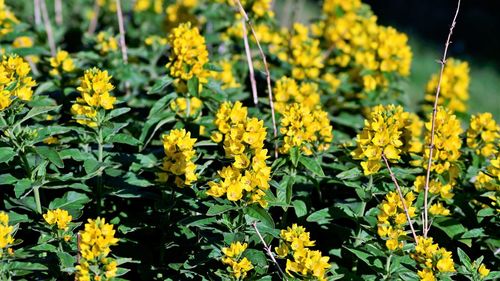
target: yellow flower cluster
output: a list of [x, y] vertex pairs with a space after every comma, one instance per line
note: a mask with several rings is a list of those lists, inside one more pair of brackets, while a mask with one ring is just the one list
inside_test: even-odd
[[[405, 227], [408, 223], [402, 200], [396, 192], [389, 192], [386, 196], [384, 201], [381, 202], [379, 206], [379, 213], [377, 217], [378, 221], [378, 235], [381, 237], [386, 239], [386, 247], [392, 251], [403, 248], [403, 243], [399, 238], [406, 235]], [[415, 216], [416, 207], [412, 206], [415, 196], [413, 192], [409, 192], [405, 196], [404, 202], [407, 208], [410, 218], [416, 217]]]
[[[409, 148], [413, 145], [405, 145], [404, 141], [408, 140], [413, 140], [415, 135], [419, 134], [417, 124], [415, 129], [408, 125], [413, 122], [409, 113], [403, 111], [401, 106], [390, 105], [384, 106], [380, 105], [372, 108], [369, 118], [365, 121], [365, 125], [361, 133], [357, 134], [357, 148], [351, 154], [353, 158], [362, 160], [361, 165], [365, 175], [370, 175], [378, 172], [382, 165], [382, 153], [390, 161], [398, 161], [402, 152], [405, 152], [405, 147]], [[409, 135], [413, 137], [406, 137]]]
[[268, 151], [263, 148], [267, 133], [263, 121], [256, 118], [247, 118], [247, 108], [242, 106], [241, 101], [234, 104], [225, 101], [220, 107], [217, 113], [214, 122], [218, 130], [212, 133], [211, 137], [213, 141], [218, 143], [222, 142], [227, 157], [233, 160], [232, 164], [223, 168], [218, 173], [220, 178], [219, 181], [212, 181], [208, 183], [210, 187], [206, 194], [216, 197], [226, 196], [228, 200], [233, 201], [243, 200], [250, 203], [258, 203], [263, 207], [267, 207], [267, 202], [264, 198], [265, 190], [269, 189], [269, 185], [271, 169], [266, 162]]
[[0, 65], [0, 111], [8, 107], [16, 97], [24, 101], [30, 101], [33, 93], [32, 89], [37, 83], [28, 75], [31, 69], [28, 63], [16, 55], [11, 55], [9, 56], [3, 56]]
[[417, 238], [418, 243], [415, 247], [415, 251], [410, 256], [419, 264], [422, 269], [418, 271], [418, 275], [422, 281], [433, 281], [437, 280], [436, 275], [440, 273], [448, 273], [455, 272], [454, 263], [451, 252], [443, 248], [439, 247], [439, 245], [434, 243], [432, 238], [425, 238], [419, 235]]
[[[460, 135], [463, 131], [461, 127], [460, 122], [455, 115], [454, 115], [448, 110], [440, 106], [437, 110], [435, 122], [435, 130], [433, 154], [431, 170], [439, 174], [443, 174], [445, 172], [450, 170], [461, 155], [460, 149], [463, 141], [460, 139]], [[430, 144], [432, 121], [432, 114], [429, 114], [429, 121], [424, 124], [427, 131], [425, 143]], [[421, 165], [426, 169], [430, 151], [429, 147], [426, 147], [424, 151], [424, 160]]]
[[178, 0], [173, 4], [167, 5], [166, 11], [165, 26], [167, 32], [171, 32], [172, 29], [178, 26], [182, 23], [190, 23], [197, 26], [198, 21], [196, 17], [193, 13], [192, 10], [197, 6], [198, 2], [197, 0]]
[[[15, 48], [28, 48], [33, 47], [34, 43], [33, 39], [31, 37], [25, 36], [19, 36], [13, 41], [12, 46]], [[34, 55], [30, 55], [25, 57], [27, 61], [31, 60], [33, 63], [37, 63], [39, 61], [39, 57]]]
[[9, 218], [8, 214], [2, 211], [0, 211], [0, 258], [2, 257], [3, 253], [3, 249], [8, 249], [9, 245], [15, 242], [12, 236], [12, 233], [14, 230], [13, 226], [9, 226]]
[[247, 243], [242, 243], [238, 242], [234, 242], [228, 247], [221, 248], [224, 255], [222, 262], [227, 265], [231, 267], [230, 271], [237, 280], [245, 278], [248, 272], [253, 269], [253, 265], [251, 263], [246, 257], [242, 257], [243, 252], [247, 249]]
[[306, 155], [311, 155], [313, 150], [324, 151], [328, 149], [333, 139], [332, 128], [327, 113], [318, 106], [313, 109], [311, 109], [299, 103], [294, 103], [289, 105], [288, 105], [282, 113], [282, 117], [280, 123], [280, 133], [284, 136], [283, 143], [280, 148], [280, 152], [286, 154], [294, 147], [298, 147]]
[[[456, 59], [450, 58], [447, 61], [443, 74], [440, 89], [440, 93], [438, 101], [438, 105], [443, 106], [454, 112], [466, 113], [467, 108], [466, 103], [469, 97], [469, 87], [470, 81], [469, 70], [469, 66], [467, 62], [462, 62]], [[431, 110], [435, 99], [435, 95], [439, 79], [439, 73], [437, 73], [432, 75], [431, 79], [427, 84], [425, 98], [427, 105], [426, 109]]]
[[[249, 16], [255, 19], [259, 19], [265, 17], [274, 17], [274, 13], [272, 10], [272, 0], [240, 0], [241, 4], [248, 13]], [[215, 0], [216, 2], [229, 4], [235, 7], [239, 7], [236, 0]]]
[[477, 190], [487, 190], [487, 197], [492, 201], [492, 205], [500, 212], [500, 153], [497, 153], [494, 159], [491, 159], [489, 164], [486, 169], [486, 172], [480, 171], [475, 180], [474, 184]]
[[168, 36], [168, 40], [172, 47], [171, 51], [170, 62], [165, 66], [170, 69], [170, 76], [186, 81], [190, 79], [194, 76], [198, 78], [200, 83], [206, 83], [210, 72], [203, 67], [208, 61], [208, 52], [205, 43], [205, 39], [199, 32], [198, 27], [191, 27], [191, 23], [180, 24], [180, 25], [172, 30], [171, 34]]
[[233, 62], [232, 62], [228, 60], [223, 60], [219, 62], [220, 67], [221, 65], [222, 70], [221, 72], [211, 71], [210, 76], [219, 81], [222, 83], [221, 88], [223, 90], [232, 88], [236, 88], [242, 86], [237, 82], [235, 77], [233, 73]]
[[274, 105], [277, 112], [282, 113], [285, 111], [287, 105], [295, 102], [300, 104], [310, 109], [310, 110], [314, 110], [320, 103], [320, 96], [318, 86], [316, 83], [308, 82], [303, 82], [299, 85], [294, 79], [284, 76], [276, 82], [273, 92], [275, 97], [275, 101]]
[[197, 165], [193, 161], [196, 152], [193, 147], [197, 139], [191, 137], [191, 133], [186, 131], [185, 129], [174, 129], [168, 134], [163, 136], [163, 143], [165, 154], [166, 155], [163, 160], [163, 164], [161, 168], [164, 172], [158, 174], [160, 182], [167, 182], [170, 176], [174, 176], [174, 183], [179, 187], [190, 186], [198, 179], [196, 173], [195, 173]]
[[[453, 179], [448, 182], [443, 184], [440, 179], [433, 180], [431, 179], [429, 183], [429, 192], [431, 195], [435, 195], [439, 196], [438, 201], [432, 204], [429, 209], [429, 213], [436, 216], [447, 216], [450, 214], [450, 210], [445, 207], [440, 201], [445, 201], [453, 198], [453, 188], [456, 183]], [[425, 189], [425, 176], [417, 176], [413, 184], [415, 192], [423, 192]]]
[[52, 225], [57, 225], [57, 228], [61, 230], [66, 230], [68, 229], [68, 225], [71, 221], [73, 217], [69, 214], [67, 210], [60, 209], [56, 209], [54, 210], [49, 210], [46, 214], [42, 214], [44, 219], [49, 225], [54, 226]]
[[137, 0], [134, 5], [133, 10], [136, 12], [142, 12], [146, 11], [150, 9], [150, 7], [153, 7], [153, 11], [157, 14], [161, 14], [163, 7], [163, 0]]
[[100, 53], [104, 55], [110, 52], [114, 52], [118, 50], [118, 40], [113, 36], [107, 32], [103, 31], [102, 31], [97, 34], [96, 39], [97, 43], [96, 47], [100, 52]]
[[167, 39], [166, 38], [155, 35], [151, 35], [147, 37], [146, 36], [145, 42], [144, 40], [146, 46], [163, 47], [167, 45], [168, 43]]
[[308, 280], [312, 277], [322, 281], [326, 279], [326, 271], [330, 266], [328, 256], [322, 256], [321, 252], [317, 250], [311, 250], [309, 247], [315, 246], [315, 241], [310, 241], [310, 233], [303, 227], [293, 223], [292, 227], [289, 227], [285, 230], [281, 230], [280, 236], [281, 238], [279, 247], [274, 248], [277, 254], [280, 258], [288, 258], [286, 264], [286, 271], [290, 276], [297, 275], [301, 278], [305, 278]]
[[299, 80], [308, 79], [316, 79], [319, 77], [321, 69], [324, 67], [323, 62], [323, 58], [319, 44], [321, 44], [319, 40], [310, 38], [307, 27], [299, 23], [294, 23], [292, 36], [291, 36], [289, 45], [291, 48], [290, 52], [292, 56], [287, 60], [292, 66], [292, 77]]
[[59, 50], [61, 51], [58, 51], [55, 57], [50, 58], [50, 64], [52, 68], [49, 73], [53, 76], [61, 75], [63, 73], [67, 73], [71, 72], [75, 70], [75, 66], [73, 61], [68, 52], [63, 50]]
[[117, 99], [109, 94], [115, 88], [110, 82], [111, 76], [109, 76], [107, 71], [102, 71], [95, 67], [85, 71], [84, 75], [81, 79], [81, 85], [76, 89], [80, 92], [81, 97], [77, 98], [76, 103], [72, 105], [71, 112], [75, 117], [78, 123], [92, 127], [96, 127], [98, 125], [96, 121], [97, 111], [100, 108], [107, 110], [113, 109], [114, 104]]
[[116, 276], [117, 266], [117, 262], [111, 258], [107, 257], [110, 252], [110, 246], [113, 246], [117, 244], [119, 240], [114, 237], [116, 232], [113, 228], [113, 225], [106, 223], [104, 218], [98, 218], [94, 220], [89, 219], [85, 226], [84, 230], [79, 233], [81, 238], [80, 245], [80, 253], [81, 257], [80, 264], [76, 266], [78, 281], [103, 280], [108, 280]]
[[386, 77], [385, 73], [395, 73], [401, 76], [409, 76], [412, 55], [407, 36], [391, 27], [385, 27], [377, 24], [377, 18], [371, 12], [367, 6], [358, 1], [343, 1], [333, 0], [324, 2], [323, 9], [326, 19], [316, 24], [313, 28], [313, 33], [324, 38], [329, 46], [333, 46], [332, 52], [333, 58], [328, 60], [328, 64], [337, 66], [354, 68], [354, 80], [358, 80], [357, 75], [365, 93], [372, 91], [380, 87], [386, 89], [389, 82]]
[[202, 101], [199, 98], [195, 97], [187, 98], [179, 97], [170, 104], [171, 109], [177, 112], [179, 115], [184, 117], [189, 116], [193, 116], [197, 115], [200, 111], [203, 105]]
[[500, 139], [500, 127], [493, 118], [493, 115], [488, 112], [471, 116], [469, 127], [467, 131], [467, 147], [474, 149], [476, 154], [485, 156], [486, 157], [490, 157], [498, 152], [498, 150]]
[[8, 34], [13, 31], [14, 27], [19, 21], [14, 14], [15, 13], [12, 13], [7, 5], [5, 5], [5, 0], [0, 0], [0, 36], [4, 36]]

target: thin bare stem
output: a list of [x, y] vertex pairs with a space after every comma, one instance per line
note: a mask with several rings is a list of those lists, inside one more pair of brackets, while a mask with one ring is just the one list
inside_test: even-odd
[[40, 11], [40, 0], [34, 0], [33, 8], [34, 10], [34, 15], [35, 25], [38, 26], [42, 24], [41, 16]]
[[252, 56], [248, 40], [248, 34], [246, 26], [246, 23], [244, 18], [242, 18], [242, 25], [244, 44], [247, 61], [248, 66], [251, 85], [254, 104], [257, 105], [258, 103], [258, 96], [256, 83], [253, 64], [252, 60]]
[[52, 58], [56, 56], [56, 47], [53, 33], [46, 5], [45, 0], [40, 0], [40, 4], [42, 17], [46, 31], [48, 41], [51, 54]]
[[122, 57], [124, 64], [127, 64], [128, 62], [127, 50], [125, 38], [125, 30], [124, 26], [123, 15], [121, 7], [121, 2], [120, 0], [116, 0], [116, 9], [118, 21], [120, 36], [120, 42]]
[[256, 232], [259, 238], [263, 244], [264, 245], [264, 249], [275, 265], [280, 273], [284, 280], [287, 280], [285, 273], [283, 271], [276, 260], [276, 259], [271, 249], [270, 245], [267, 245], [267, 244], [263, 238], [256, 225], [256, 222], [253, 222], [252, 225]]
[[89, 25], [87, 32], [89, 35], [93, 35], [94, 34], [97, 27], [98, 19], [100, 11], [99, 0], [95, 0], [93, 8], [93, 16]]
[[54, 0], [54, 7], [56, 16], [55, 19], [57, 25], [61, 26], [63, 22], [62, 7], [62, 0]]
[[394, 174], [385, 155], [383, 154], [382, 153], [382, 157], [389, 172], [392, 180], [396, 188], [403, 206], [407, 220], [409, 223], [410, 228], [416, 244], [418, 244], [417, 236], [411, 220], [404, 196], [403, 197], [402, 191]]
[[445, 45], [445, 47], [442, 59], [439, 62], [441, 66], [439, 79], [436, 91], [433, 109], [431, 124], [431, 135], [429, 147], [429, 157], [426, 172], [424, 202], [424, 210], [423, 233], [424, 237], [427, 237], [428, 232], [430, 228], [428, 216], [428, 195], [429, 189], [430, 175], [432, 164], [434, 145], [435, 127], [435, 123], [437, 112], [438, 101], [441, 87], [442, 78], [444, 70], [446, 63], [448, 48], [451, 43], [451, 37], [456, 24], [456, 20], [460, 9], [461, 0], [458, 0], [457, 8], [453, 19]]
[[237, 0], [238, 5], [241, 13], [247, 24], [249, 25], [250, 29], [258, 47], [259, 52], [262, 58], [265, 69], [267, 83], [269, 100], [271, 111], [272, 117], [273, 131], [275, 142], [275, 158], [278, 158], [278, 149], [276, 141], [278, 136], [276, 122], [274, 106], [272, 90], [271, 83], [271, 77], [266, 57], [254, 28], [253, 25], [244, 9], [240, 1], [241, 0]]

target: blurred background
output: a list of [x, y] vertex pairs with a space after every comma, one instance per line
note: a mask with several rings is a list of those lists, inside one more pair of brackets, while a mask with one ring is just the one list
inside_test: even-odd
[[[488, 111], [494, 114], [496, 120], [500, 122], [500, 1], [493, 0], [467, 1], [462, 0], [461, 7], [449, 52], [449, 56], [468, 61], [471, 68], [470, 74], [471, 78], [469, 107], [471, 113], [483, 112]], [[380, 24], [393, 26], [408, 34], [413, 53], [412, 72], [406, 89], [414, 107], [422, 99], [426, 83], [432, 74], [439, 71], [439, 64], [435, 61], [442, 57], [444, 45], [457, 4], [457, 0], [403, 0], [364, 0], [363, 2], [369, 4], [377, 17]], [[283, 25], [288, 25], [293, 18], [305, 23], [320, 15], [322, 1], [316, 0], [276, 0], [275, 5], [275, 11]]]

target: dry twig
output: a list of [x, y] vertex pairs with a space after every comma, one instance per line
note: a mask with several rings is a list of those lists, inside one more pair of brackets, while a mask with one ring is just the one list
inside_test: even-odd
[[34, 0], [33, 8], [34, 10], [34, 15], [35, 25], [37, 26], [41, 25], [42, 21], [41, 19], [40, 8], [40, 0]]
[[257, 105], [258, 103], [258, 96], [256, 83], [253, 64], [251, 51], [250, 48], [248, 40], [248, 34], [246, 26], [246, 23], [244, 18], [242, 18], [242, 25], [244, 44], [247, 61], [248, 66], [252, 92], [254, 101], [254, 104]]
[[89, 25], [87, 32], [89, 35], [93, 35], [94, 34], [97, 27], [97, 24], [100, 11], [99, 0], [95, 0], [93, 8], [93, 16]]
[[456, 24], [456, 20], [459, 12], [461, 2], [462, 1], [458, 0], [457, 8], [451, 25], [449, 31], [442, 59], [439, 62], [441, 66], [439, 78], [434, 102], [432, 118], [431, 123], [431, 137], [429, 147], [429, 157], [426, 172], [424, 202], [424, 210], [423, 233], [424, 237], [427, 237], [428, 232], [430, 228], [428, 216], [428, 196], [429, 188], [430, 176], [434, 146], [435, 126], [435, 122], [437, 111], [438, 102], [441, 86], [442, 78], [444, 71], [447, 56], [448, 48], [451, 43], [451, 37]]
[[122, 57], [124, 64], [127, 64], [128, 62], [127, 50], [125, 38], [125, 30], [124, 26], [123, 15], [121, 7], [121, 2], [120, 0], [116, 0], [116, 9], [118, 21], [120, 36], [120, 45], [121, 49]]
[[62, 7], [62, 0], [54, 0], [54, 7], [56, 16], [55, 19], [57, 25], [61, 26], [63, 22]]
[[56, 47], [53, 33], [46, 5], [45, 0], [39, 0], [40, 2], [41, 13], [42, 17], [45, 27], [50, 50], [52, 58], [56, 56]]
[[385, 155], [383, 154], [382, 153], [382, 157], [389, 172], [392, 180], [396, 188], [403, 206], [408, 223], [409, 223], [412, 234], [415, 240], [415, 243], [418, 244], [417, 236], [411, 220], [404, 196], [403, 197], [402, 191], [394, 174]]
[[265, 250], [267, 254], [271, 259], [277, 268], [283, 279], [283, 280], [287, 280], [285, 273], [283, 271], [276, 260], [276, 259], [271, 249], [270, 245], [267, 245], [267, 244], [263, 238], [256, 225], [256, 222], [253, 222], [252, 225], [264, 246], [264, 250]]
[[259, 52], [262, 58], [265, 69], [267, 83], [269, 100], [271, 111], [272, 117], [273, 131], [275, 142], [275, 158], [278, 158], [278, 149], [276, 141], [277, 137], [277, 130], [275, 114], [273, 98], [272, 92], [271, 79], [270, 73], [266, 57], [260, 44], [260, 42], [253, 26], [253, 25], [244, 9], [240, 1], [241, 0], [236, 0], [240, 10], [240, 12], [248, 25], [249, 25], [250, 29], [258, 47]]

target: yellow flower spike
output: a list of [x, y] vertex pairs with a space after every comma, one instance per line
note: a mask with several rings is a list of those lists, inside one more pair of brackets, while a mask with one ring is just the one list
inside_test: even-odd
[[10, 250], [9, 246], [13, 243], [14, 243], [14, 239], [12, 236], [13, 230], [14, 232], [14, 228], [13, 226], [9, 226], [9, 218], [8, 214], [2, 211], [0, 211], [0, 254], [2, 253], [3, 249], [7, 248], [7, 250]]
[[467, 147], [474, 149], [476, 154], [485, 156], [486, 157], [490, 157], [498, 152], [499, 143], [500, 135], [500, 127], [493, 118], [493, 115], [488, 112], [471, 116], [469, 127], [467, 131]]
[[232, 275], [238, 279], [246, 277], [248, 271], [252, 270], [253, 266], [249, 260], [245, 257], [241, 257], [243, 253], [247, 248], [248, 244], [237, 241], [232, 243], [229, 247], [225, 247], [221, 250], [224, 255], [221, 260], [225, 264], [229, 265], [231, 267], [231, 271]]
[[96, 39], [97, 43], [96, 47], [100, 52], [101, 54], [105, 55], [111, 52], [115, 52], [117, 51], [119, 46], [118, 41], [116, 38], [107, 32], [102, 31], [97, 34]]
[[228, 200], [233, 201], [245, 201], [249, 203], [257, 203], [263, 207], [267, 207], [267, 202], [264, 197], [269, 185], [271, 170], [266, 163], [268, 151], [263, 148], [267, 133], [263, 121], [256, 118], [248, 118], [248, 110], [239, 101], [233, 104], [229, 102], [225, 102], [220, 107], [214, 120], [217, 130], [213, 132], [211, 137], [214, 142], [222, 143], [225, 151], [226, 157], [233, 161], [230, 166], [226, 166], [218, 172], [219, 176], [216, 180], [208, 183], [209, 188], [206, 192], [207, 195], [215, 197], [221, 197], [225, 195]]
[[481, 264], [478, 269], [478, 273], [480, 274], [481, 278], [484, 278], [488, 276], [490, 272], [490, 270], [483, 264]]
[[[462, 62], [452, 58], [448, 58], [443, 74], [438, 105], [443, 106], [450, 110], [452, 112], [459, 112], [464, 113], [467, 109], [466, 103], [469, 97], [469, 86], [470, 82], [469, 71], [469, 66], [467, 62]], [[426, 109], [431, 110], [435, 98], [435, 94], [440, 74], [433, 74], [426, 87], [425, 100], [427, 104]]]
[[205, 39], [199, 32], [198, 27], [191, 27], [191, 23], [189, 22], [180, 25], [172, 30], [168, 37], [168, 41], [171, 46], [171, 53], [168, 64], [166, 66], [169, 70], [171, 77], [178, 78], [187, 81], [193, 77], [196, 76], [201, 84], [208, 82], [209, 70], [204, 69], [204, 65], [209, 62], [208, 53], [205, 43]]
[[11, 55], [9, 56], [3, 56], [0, 65], [0, 110], [7, 108], [12, 103], [13, 99], [18, 98], [23, 101], [30, 101], [32, 97], [33, 91], [32, 89], [37, 83], [28, 75], [31, 69], [28, 63], [16, 55]]
[[240, 83], [237, 82], [235, 77], [233, 73], [233, 62], [232, 62], [228, 60], [223, 60], [218, 63], [221, 67], [223, 71], [219, 72], [214, 71], [210, 72], [210, 76], [219, 81], [222, 83], [221, 88], [223, 90], [234, 88], [237, 88], [241, 86]]

